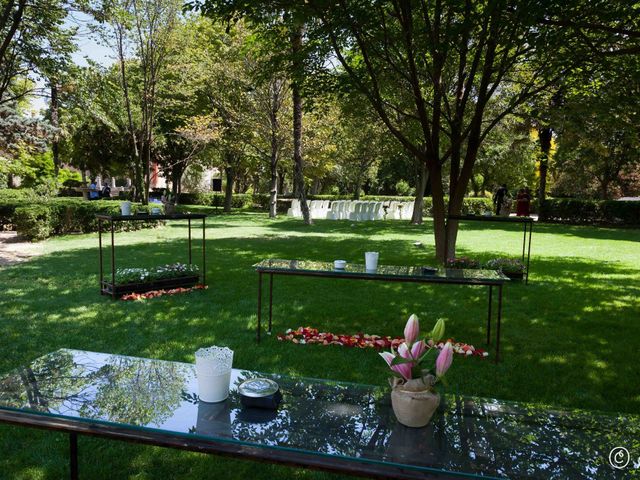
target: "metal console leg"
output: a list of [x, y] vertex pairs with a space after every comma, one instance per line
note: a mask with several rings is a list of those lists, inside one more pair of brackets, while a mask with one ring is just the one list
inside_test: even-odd
[[500, 345], [501, 322], [502, 304], [502, 284], [498, 288], [498, 310], [497, 321], [496, 344], [496, 354], [495, 363], [499, 363]]
[[257, 327], [256, 338], [257, 342], [260, 342], [261, 326], [261, 319], [262, 297], [262, 273], [259, 272], [258, 275], [259, 280], [258, 291], [258, 298], [257, 321]]
[[273, 287], [273, 273], [270, 273], [270, 281], [269, 302], [269, 319], [268, 334], [271, 335], [272, 329], [272, 309]]
[[73, 432], [69, 434], [70, 449], [69, 450], [70, 480], [78, 480], [78, 454], [77, 433]]
[[491, 337], [491, 330], [492, 308], [492, 292], [493, 286], [489, 284], [488, 312], [487, 323], [487, 345], [490, 345]]

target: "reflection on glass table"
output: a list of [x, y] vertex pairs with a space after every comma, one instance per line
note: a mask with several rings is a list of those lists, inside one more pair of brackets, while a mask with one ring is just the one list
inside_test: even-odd
[[254, 265], [256, 270], [266, 272], [276, 271], [281, 273], [292, 272], [298, 272], [315, 273], [334, 276], [365, 275], [372, 277], [396, 277], [400, 279], [421, 279], [433, 281], [471, 282], [475, 280], [492, 281], [503, 283], [510, 280], [500, 272], [493, 270], [469, 269], [438, 269], [434, 272], [425, 273], [422, 266], [396, 266], [379, 264], [375, 271], [366, 270], [365, 264], [349, 263], [342, 269], [335, 269], [333, 262], [325, 262], [298, 260], [272, 259], [266, 259]]
[[[426, 428], [414, 429], [398, 425], [389, 403], [388, 388], [234, 370], [230, 398], [219, 404], [199, 402], [194, 367], [188, 364], [71, 350], [60, 350], [43, 357], [0, 378], [0, 412], [4, 421], [13, 414], [30, 413], [45, 419], [53, 417], [62, 422], [79, 419], [106, 427], [123, 427], [148, 438], [176, 435], [189, 441], [226, 442], [262, 450], [278, 451], [281, 455], [323, 457], [327, 463], [336, 458], [368, 471], [387, 466], [401, 467], [407, 474], [423, 472], [453, 473], [468, 478], [632, 478], [640, 473], [637, 465], [618, 472], [608, 464], [608, 452], [615, 446], [636, 446], [640, 433], [640, 417], [580, 411], [558, 411], [522, 403], [513, 403], [490, 399], [449, 396]], [[243, 381], [257, 376], [271, 378], [279, 384], [284, 399], [278, 410], [243, 409], [236, 388]], [[306, 465], [296, 457], [296, 464]]]

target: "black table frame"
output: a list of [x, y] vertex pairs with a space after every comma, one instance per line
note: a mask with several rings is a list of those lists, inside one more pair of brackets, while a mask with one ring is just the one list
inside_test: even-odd
[[[98, 214], [96, 217], [98, 221], [99, 245], [99, 257], [100, 291], [101, 295], [109, 295], [115, 299], [117, 295], [116, 290], [115, 274], [116, 270], [115, 265], [115, 223], [119, 222], [136, 221], [184, 220], [188, 220], [188, 264], [192, 265], [192, 220], [202, 219], [202, 256], [201, 283], [206, 286], [206, 265], [205, 228], [206, 214], [198, 214], [144, 215], [137, 215], [119, 216]], [[103, 222], [107, 222], [110, 224], [111, 254], [111, 281], [112, 289], [110, 293], [107, 289], [104, 274], [103, 243], [102, 239], [103, 227]]]
[[[474, 215], [449, 215], [447, 218], [447, 224], [450, 220], [459, 221], [475, 221], [499, 223], [522, 223], [523, 227], [522, 262], [525, 266], [525, 270], [524, 274], [525, 284], [528, 284], [529, 274], [532, 233], [534, 221], [532, 217], [510, 217]], [[445, 231], [445, 254], [448, 259], [448, 227]], [[527, 232], [528, 234], [528, 242], [527, 239]]]
[[267, 445], [256, 447], [213, 439], [209, 440], [166, 432], [153, 432], [134, 429], [116, 425], [68, 418], [60, 418], [7, 409], [0, 409], [0, 422], [13, 425], [51, 430], [68, 433], [69, 437], [69, 471], [71, 480], [78, 480], [78, 436], [83, 435], [196, 452], [267, 463], [271, 463], [370, 478], [403, 479], [422, 479], [429, 478], [448, 479], [459, 478], [464, 475], [451, 476], [434, 469], [433, 473], [424, 472], [373, 462], [356, 461], [325, 455], [316, 455], [293, 451], [276, 449]]
[[258, 274], [258, 295], [256, 340], [259, 344], [261, 337], [262, 313], [262, 295], [263, 275], [269, 275], [269, 311], [268, 334], [272, 333], [273, 287], [273, 279], [274, 275], [343, 279], [413, 283], [432, 283], [477, 286], [488, 286], [487, 345], [491, 345], [491, 328], [493, 297], [493, 287], [498, 289], [498, 297], [496, 335], [495, 364], [499, 362], [503, 294], [503, 284], [510, 279], [501, 280], [477, 279], [459, 279], [438, 277], [434, 275], [414, 276], [406, 276], [358, 273], [354, 273], [341, 271], [303, 270], [271, 268], [257, 265], [256, 270]]

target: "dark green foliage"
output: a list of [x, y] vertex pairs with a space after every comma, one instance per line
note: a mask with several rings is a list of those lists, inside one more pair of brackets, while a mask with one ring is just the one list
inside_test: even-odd
[[49, 206], [42, 204], [33, 204], [35, 205], [16, 207], [14, 214], [16, 228], [19, 233], [29, 239], [34, 241], [43, 240], [49, 237], [53, 233], [52, 211]]
[[[40, 198], [25, 190], [5, 190], [0, 192], [0, 229], [15, 229], [20, 234], [31, 240], [42, 240], [52, 235], [59, 235], [71, 233], [87, 233], [97, 231], [98, 225], [95, 215], [100, 213], [105, 214], [120, 215], [120, 202], [110, 200], [88, 201], [77, 198]], [[116, 230], [133, 230], [153, 226], [156, 222], [128, 222], [116, 224]], [[135, 204], [131, 207], [133, 211], [148, 211], [146, 206]]]
[[[212, 193], [181, 193], [179, 197], [179, 204], [186, 205], [202, 205], [218, 207], [224, 207], [224, 194]], [[252, 194], [234, 194], [232, 201], [232, 208], [249, 208], [253, 206], [254, 200]]]
[[576, 224], [600, 224], [634, 226], [640, 225], [640, 201], [613, 201], [566, 199], [550, 199], [545, 201], [540, 210], [540, 221]]

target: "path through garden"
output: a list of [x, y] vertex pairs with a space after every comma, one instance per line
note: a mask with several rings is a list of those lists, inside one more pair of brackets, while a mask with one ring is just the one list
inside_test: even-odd
[[0, 232], [0, 267], [11, 265], [27, 260], [35, 256], [39, 255], [38, 245], [21, 239], [15, 232], [7, 231], [9, 232]]

